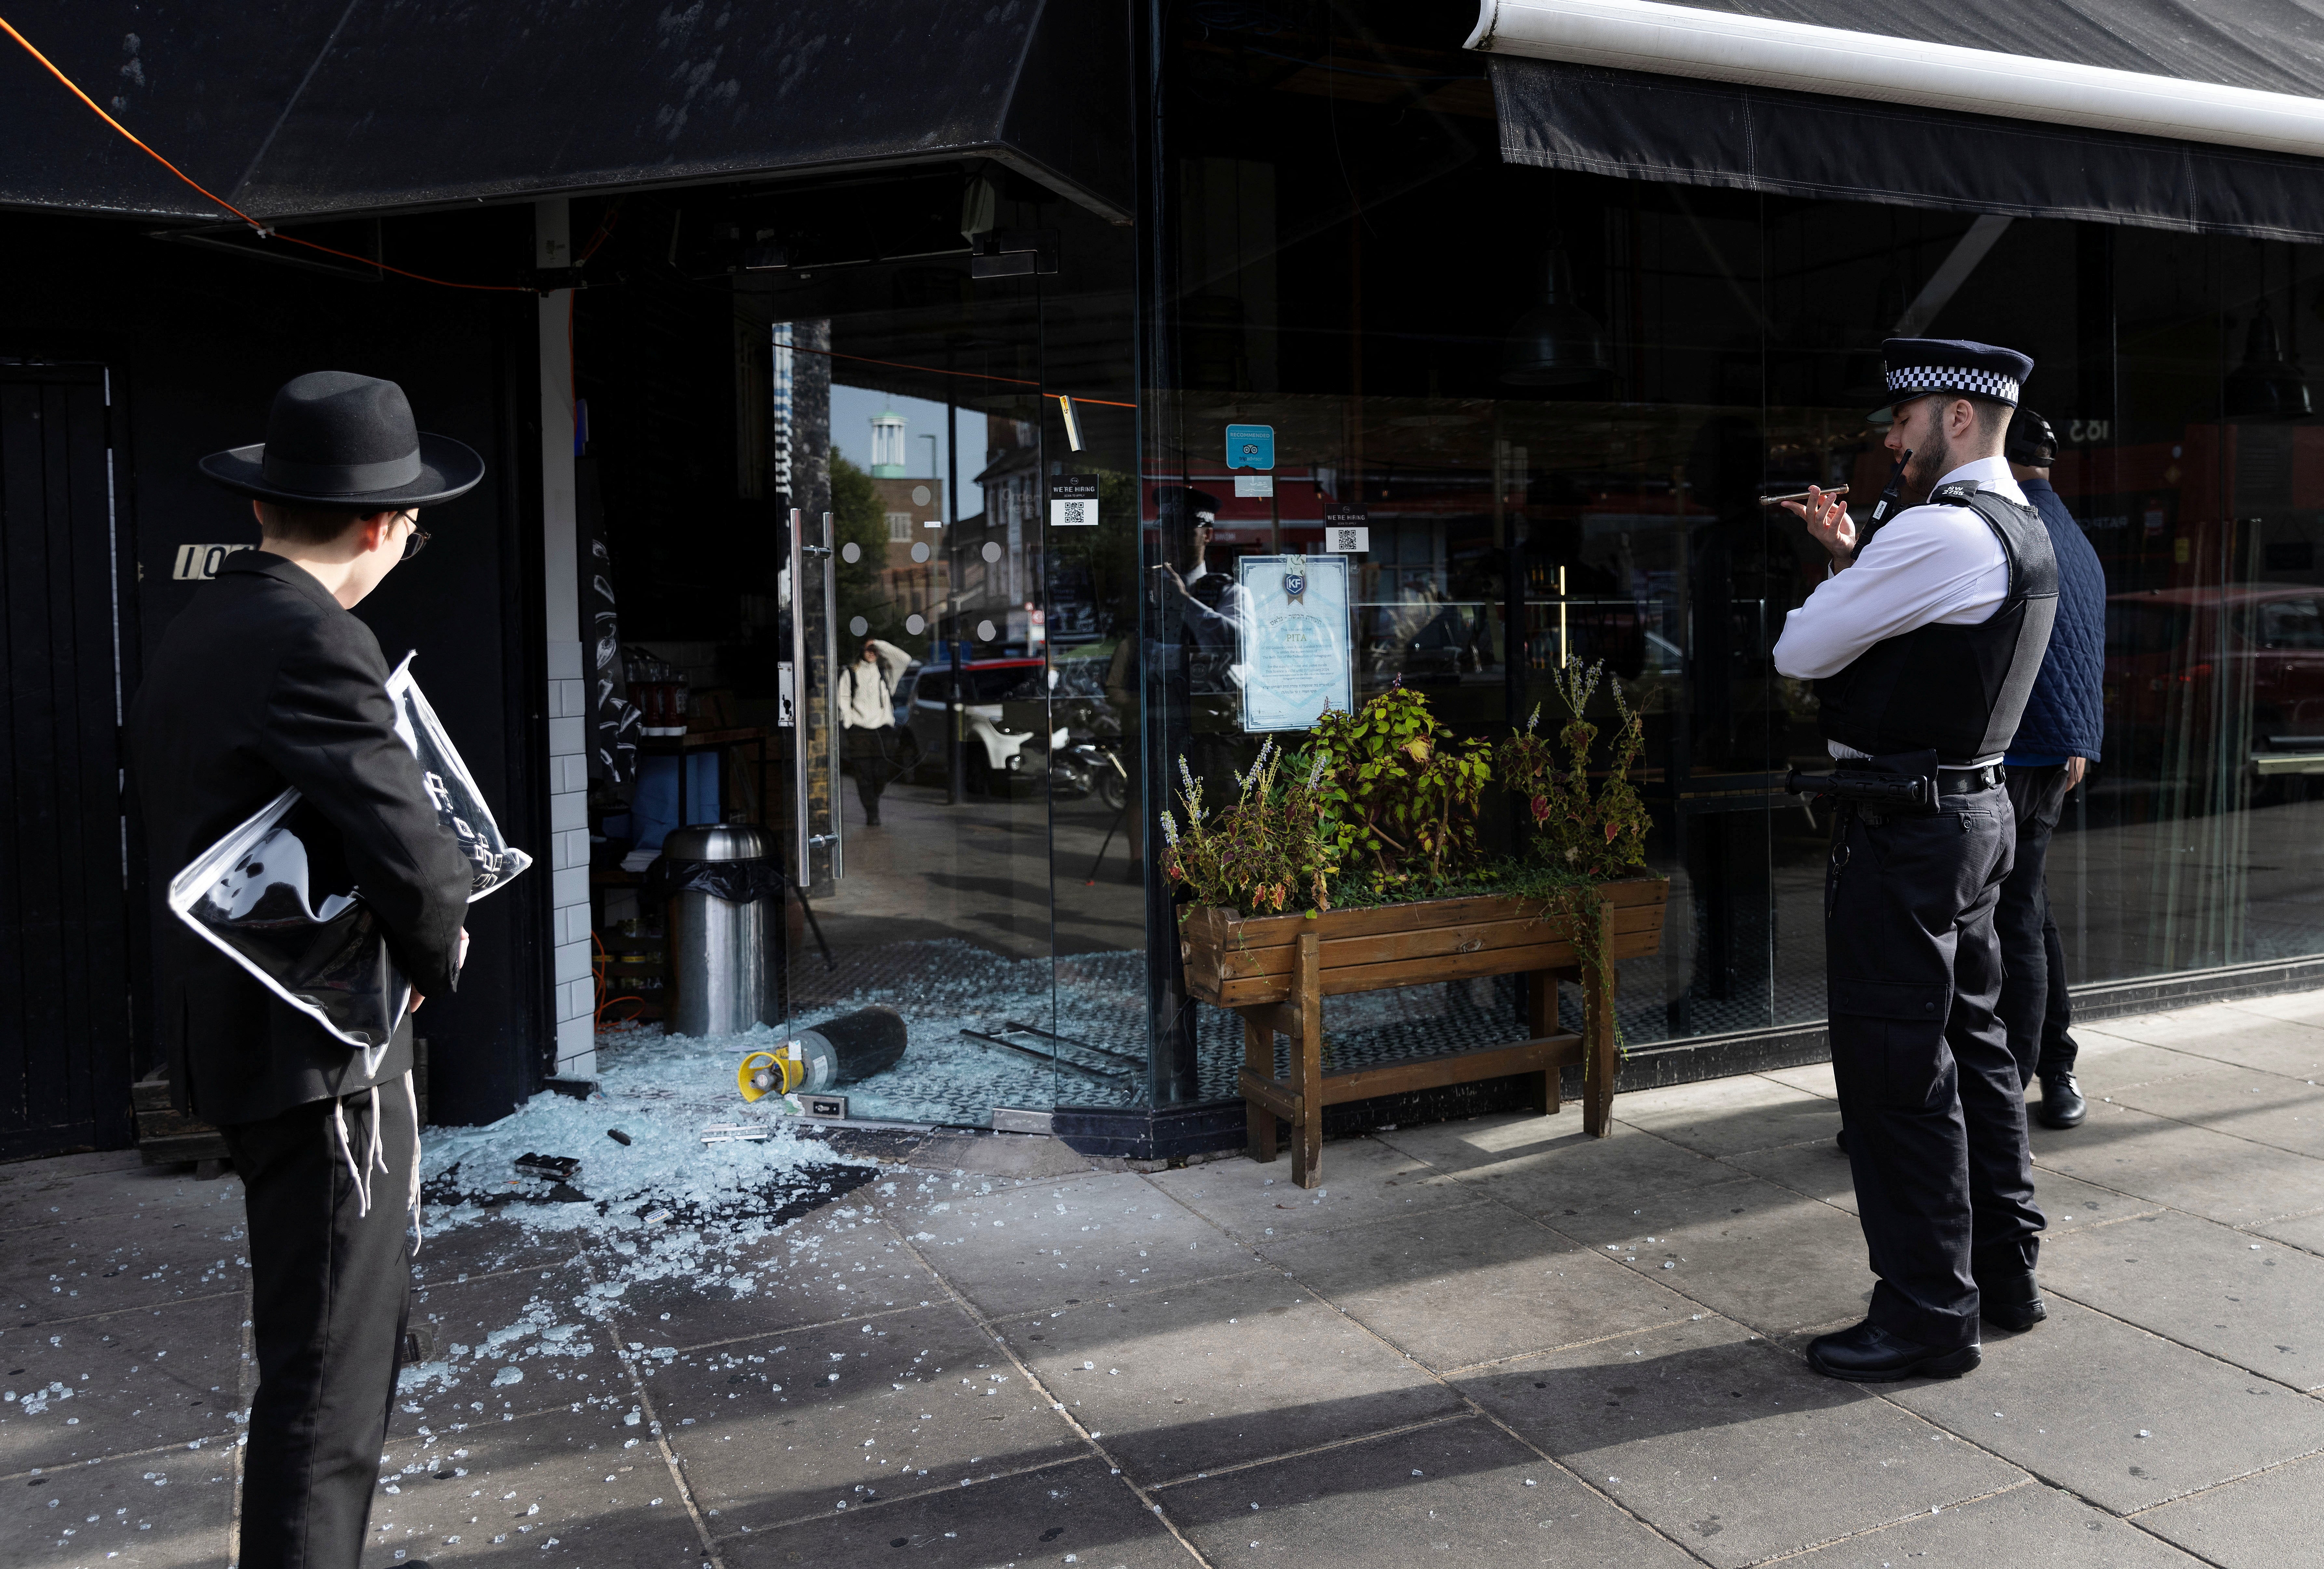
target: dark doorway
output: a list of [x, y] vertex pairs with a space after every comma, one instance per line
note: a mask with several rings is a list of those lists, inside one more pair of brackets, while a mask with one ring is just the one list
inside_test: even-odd
[[0, 655], [5, 665], [5, 698], [0, 701], [0, 1159], [128, 1143], [131, 1046], [129, 858], [122, 802], [119, 733], [125, 618], [111, 456], [109, 384], [101, 366], [0, 366]]

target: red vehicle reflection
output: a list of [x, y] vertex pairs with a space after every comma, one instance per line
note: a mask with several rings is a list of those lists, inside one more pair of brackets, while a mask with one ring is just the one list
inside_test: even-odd
[[2324, 590], [2310, 584], [2260, 583], [2231, 588], [2172, 588], [2112, 595], [2107, 607], [2106, 705], [2110, 720], [2127, 729], [2134, 750], [2177, 741], [2204, 746], [2221, 722], [2248, 721], [2244, 741], [2251, 753], [2324, 751]]

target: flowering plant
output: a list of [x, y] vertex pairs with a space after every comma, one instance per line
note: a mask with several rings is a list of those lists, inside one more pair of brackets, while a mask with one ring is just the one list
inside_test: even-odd
[[1475, 738], [1456, 747], [1442, 738], [1425, 695], [1397, 684], [1351, 713], [1327, 709], [1309, 731], [1314, 755], [1328, 766], [1319, 787], [1326, 833], [1340, 858], [1365, 869], [1378, 882], [1394, 885], [1415, 876], [1434, 878], [1468, 869], [1477, 858], [1477, 805], [1491, 773], [1490, 748]]
[[1239, 794], [1232, 804], [1207, 811], [1201, 784], [1182, 757], [1179, 766], [1182, 786], [1177, 801], [1186, 818], [1182, 828], [1176, 812], [1166, 808], [1159, 818], [1166, 850], [1163, 870], [1174, 884], [1189, 888], [1195, 904], [1231, 909], [1283, 911], [1295, 898], [1308, 897], [1318, 911], [1331, 908], [1326, 877], [1337, 870], [1337, 857], [1324, 832], [1318, 789], [1326, 760], [1316, 757], [1304, 771], [1286, 772], [1286, 756], [1269, 739], [1248, 773], [1236, 775]]
[[1586, 666], [1569, 666], [1555, 677], [1557, 691], [1573, 716], [1557, 734], [1565, 754], [1561, 763], [1555, 746], [1538, 733], [1538, 706], [1525, 729], [1499, 745], [1495, 759], [1505, 784], [1529, 810], [1537, 853], [1552, 864], [1594, 879], [1613, 876], [1645, 865], [1645, 839], [1650, 820], [1628, 776], [1643, 746], [1643, 721], [1628, 706], [1618, 682], [1609, 684], [1619, 720], [1607, 776], [1593, 791], [1590, 773], [1591, 754], [1600, 729], [1584, 717], [1603, 674], [1600, 663]]

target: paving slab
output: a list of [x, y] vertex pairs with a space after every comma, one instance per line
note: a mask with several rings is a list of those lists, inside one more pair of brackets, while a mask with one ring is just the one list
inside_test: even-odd
[[2324, 1403], [2064, 1299], [2052, 1298], [2049, 1320], [2029, 1333], [2013, 1335], [1988, 1330], [1983, 1366], [1965, 1379], [1887, 1385], [1888, 1398], [1970, 1441], [2119, 1515], [2141, 1509], [2324, 1448]]
[[2016, 1569], [2193, 1569], [2200, 1562], [2133, 1525], [2078, 1500], [2065, 1491], [2030, 1482], [1993, 1496], [1918, 1516], [1899, 1524], [1828, 1546], [1790, 1561], [1806, 1569], [1989, 1569], [1999, 1564]]
[[1058, 1307], [1111, 1293], [1172, 1284], [1252, 1268], [1252, 1254], [1211, 1225], [1133, 1174], [1094, 1174], [1073, 1181], [1034, 1183], [963, 1198], [919, 1198], [890, 1205], [890, 1216], [928, 1263], [982, 1311], [994, 1317]]
[[1400, 1225], [1261, 1241], [1259, 1252], [1417, 1361], [1440, 1372], [1682, 1319], [1698, 1309], [1688, 1300], [1499, 1204], [1484, 1202], [1415, 1216]]
[[2324, 1160], [2324, 1088], [2273, 1073], [2236, 1067], [2214, 1068], [2157, 1084], [2128, 1087], [2116, 1094], [2116, 1100], [2130, 1107]]
[[234, 1456], [231, 1445], [220, 1445], [204, 1450], [115, 1457], [94, 1465], [71, 1464], [42, 1476], [16, 1480], [0, 1487], [0, 1534], [12, 1545], [10, 1562], [96, 1565], [109, 1569], [201, 1569], [226, 1562], [234, 1501]]
[[2324, 1028], [2324, 990], [2310, 990], [2271, 996], [2239, 999], [2229, 1005], [2238, 1010], [2268, 1018]]
[[384, 1567], [400, 1549], [411, 1562], [463, 1563], [524, 1549], [526, 1561], [550, 1569], [598, 1569], [613, 1564], [694, 1569], [704, 1561], [701, 1540], [668, 1463], [649, 1437], [624, 1448], [635, 1432], [601, 1412], [573, 1413], [559, 1409], [423, 1438], [415, 1435], [391, 1439], [373, 1504], [367, 1561]]
[[949, 1304], [663, 1359], [648, 1381], [656, 1411], [704, 1509], [718, 1509], [729, 1525], [761, 1526], [892, 1494], [978, 1481], [1088, 1453], [1088, 1446], [968, 1315]]
[[71, 1223], [20, 1229], [8, 1236], [11, 1269], [20, 1276], [16, 1309], [5, 1321], [26, 1325], [239, 1292], [248, 1289], [245, 1234], [241, 1226], [135, 1227], [118, 1233], [99, 1223]]
[[1044, 1179], [1084, 1175], [1091, 1170], [1090, 1161], [1063, 1141], [1045, 1134], [945, 1133], [934, 1133], [910, 1153], [908, 1164], [918, 1170], [949, 1173], [954, 1171], [1024, 1179]]
[[1350, 1318], [1316, 1301], [1306, 1289], [1271, 1271], [1071, 1309], [1040, 1326], [1043, 1343], [1017, 1342], [1026, 1326], [1011, 1325], [1012, 1339], [1051, 1393], [1135, 1479], [1153, 1482], [1385, 1430], [1461, 1409], [1459, 1397]]
[[2164, 1213], [2051, 1240], [2043, 1252], [2039, 1275], [2046, 1289], [2298, 1389], [2324, 1390], [2324, 1259], [2196, 1217]]
[[2248, 1227], [2254, 1234], [2284, 1242], [2312, 1254], [2324, 1255], [2324, 1212], [2301, 1216], [2289, 1216]]
[[2280, 1217], [2324, 1210], [2324, 1161], [2236, 1137], [2159, 1117], [2122, 1104], [2092, 1098], [2086, 1124], [2070, 1130], [2030, 1129], [2034, 1156], [2042, 1166], [2104, 1188], [2232, 1225], [2252, 1225]]
[[780, 1232], [681, 1258], [669, 1273], [632, 1284], [620, 1297], [618, 1317], [632, 1337], [650, 1335], [659, 1344], [690, 1346], [915, 1306], [944, 1298], [945, 1289], [908, 1244], [885, 1225], [832, 1234], [803, 1222]]
[[414, 1289], [410, 1319], [421, 1360], [400, 1372], [396, 1426], [488, 1422], [563, 1405], [626, 1409], [632, 1402], [631, 1381], [616, 1353], [617, 1332], [585, 1308], [588, 1274], [569, 1264], [554, 1270], [512, 1271]]
[[553, 1267], [572, 1261], [577, 1249], [570, 1234], [543, 1231], [525, 1224], [521, 1215], [506, 1213], [467, 1220], [448, 1228], [438, 1229], [433, 1207], [423, 1215], [423, 1234], [412, 1264], [413, 1280], [419, 1284], [453, 1283], [465, 1278]]
[[0, 1167], [0, 1231], [24, 1225], [118, 1216], [143, 1219], [166, 1213], [173, 1221], [221, 1212], [238, 1219], [243, 1216], [242, 1185], [231, 1176], [203, 1182], [181, 1168], [135, 1165], [60, 1172], [50, 1170], [52, 1162], [42, 1161]]
[[1873, 1287], [1860, 1225], [1852, 1215], [1763, 1180], [1748, 1178], [1569, 1217], [1552, 1217], [1548, 1224], [1591, 1249], [1642, 1272], [1697, 1302], [1769, 1335], [1859, 1316]]
[[237, 1296], [126, 1311], [74, 1322], [0, 1331], [0, 1393], [14, 1391], [17, 1399], [0, 1403], [0, 1474], [237, 1433], [231, 1418], [241, 1404], [243, 1299]]
[[977, 1484], [839, 1510], [824, 1519], [726, 1537], [717, 1546], [730, 1569], [786, 1569], [799, 1564], [820, 1569], [854, 1569], [907, 1562], [920, 1569], [991, 1569], [991, 1565], [1076, 1563], [1091, 1569], [1189, 1569], [1194, 1562], [1175, 1537], [1105, 1464], [1091, 1459]]
[[1794, 1353], [1713, 1317], [1538, 1358], [1458, 1381], [1464, 1392], [1529, 1440], [1565, 1461], [1581, 1477], [1712, 1564], [1738, 1566], [1989, 1493], [2024, 1479], [2016, 1468], [1939, 1433], [1862, 1389], [1818, 1377]]
[[1828, 1061], [1790, 1069], [1768, 1070], [1759, 1076], [1830, 1099], [1837, 1099], [1837, 1086], [1833, 1069]]
[[2277, 1019], [2246, 1006], [2224, 1005], [2177, 1014], [2154, 1015], [2108, 1021], [2098, 1028], [2116, 1038], [2142, 1041], [2213, 1062], [2223, 1062], [2282, 1074], [2298, 1078], [2324, 1078], [2324, 1027]]
[[2299, 1460], [2138, 1515], [2137, 1525], [2227, 1569], [2324, 1569], [2324, 1530], [2319, 1529], [2319, 1500], [2324, 1499], [2324, 1456]]
[[2079, 1047], [2074, 1073], [2086, 1096], [2098, 1097], [2127, 1086], [2157, 1083], [2217, 1065], [2217, 1059], [2172, 1049], [2170, 1045], [2106, 1032], [2114, 1021], [2092, 1029], [2076, 1028], [2073, 1032]]
[[1152, 1175], [1151, 1183], [1246, 1243], [1256, 1243], [1270, 1234], [1277, 1236], [1365, 1224], [1400, 1225], [1404, 1216], [1474, 1199], [1455, 1178], [1377, 1138], [1333, 1140], [1326, 1159], [1327, 1179], [1315, 1190], [1301, 1190], [1293, 1184], [1286, 1160], [1265, 1163], [1240, 1157]]
[[[1854, 1215], [1858, 1213], [1851, 1167], [1846, 1152], [1828, 1139], [1812, 1143], [1753, 1152], [1725, 1158], [1729, 1165]], [[2045, 1235], [2052, 1235], [2156, 1209], [2158, 1206], [2129, 1198], [2036, 1165], [2036, 1199], [2050, 1222]]]
[[1615, 1105], [1616, 1120], [1703, 1155], [1720, 1156], [1831, 1136], [1841, 1124], [1836, 1100], [1759, 1075], [1742, 1075], [1724, 1079], [1618, 1095]]
[[[1533, 1215], [1553, 1216], [1730, 1179], [1735, 1171], [1718, 1161], [1653, 1135], [1618, 1127], [1612, 1136], [1600, 1140], [1582, 1133], [1577, 1122], [1530, 1117], [1523, 1123], [1491, 1126], [1448, 1124], [1470, 1129], [1463, 1138], [1425, 1128], [1387, 1134], [1397, 1149], [1453, 1174], [1485, 1195]], [[1536, 1131], [1554, 1123], [1562, 1130], [1554, 1137], [1536, 1137]]]
[[1559, 1569], [1678, 1569], [1695, 1561], [1491, 1423], [1466, 1418], [1186, 1482], [1157, 1493], [1166, 1513], [1214, 1564], [1258, 1563], [1397, 1569], [1441, 1553], [1463, 1564], [1557, 1565]]

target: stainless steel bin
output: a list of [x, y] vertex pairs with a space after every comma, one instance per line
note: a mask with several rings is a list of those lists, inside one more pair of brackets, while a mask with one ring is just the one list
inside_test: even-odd
[[[756, 1023], [779, 1024], [774, 924], [781, 916], [779, 876], [774, 871], [771, 840], [757, 826], [733, 824], [685, 827], [669, 830], [662, 849], [667, 877], [678, 885], [668, 900], [665, 924], [670, 996], [664, 1015], [665, 1032], [695, 1037], [738, 1033]], [[689, 882], [757, 891], [762, 895], [734, 901]]]

